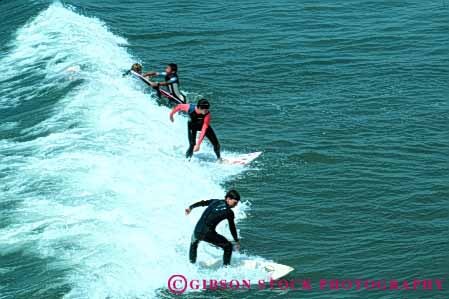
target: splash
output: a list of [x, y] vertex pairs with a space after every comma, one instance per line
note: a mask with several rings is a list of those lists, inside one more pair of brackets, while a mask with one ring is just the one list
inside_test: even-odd
[[[188, 263], [188, 246], [194, 225], [202, 210], [195, 210], [188, 218], [183, 215], [184, 208], [195, 201], [224, 195], [222, 184], [244, 169], [196, 161], [188, 163], [183, 156], [186, 145], [185, 120], [179, 116], [174, 124], [169, 123], [167, 108], [156, 105], [154, 100], [143, 89], [139, 82], [121, 76], [121, 70], [136, 60], [125, 49], [126, 40], [111, 33], [103, 22], [97, 19], [80, 15], [75, 11], [60, 4], [53, 4], [17, 32], [12, 51], [2, 59], [1, 64], [12, 66], [1, 74], [1, 87], [4, 92], [0, 99], [1, 107], [15, 107], [26, 104], [33, 109], [25, 117], [32, 119], [45, 113], [45, 118], [27, 127], [21, 127], [19, 122], [10, 122], [5, 128], [14, 129], [21, 128], [18, 137], [0, 141], [1, 171], [4, 186], [0, 191], [2, 203], [8, 206], [5, 222], [0, 231], [0, 251], [2, 255], [20, 252], [46, 262], [46, 271], [41, 276], [40, 293], [63, 286], [70, 286], [65, 298], [153, 298], [158, 289], [164, 288], [170, 275], [180, 273], [207, 278], [213, 273]], [[222, 252], [206, 245], [199, 245], [199, 259], [221, 258]], [[224, 278], [250, 278], [258, 274], [232, 267], [223, 273]], [[236, 209], [237, 223], [245, 218], [245, 211], [250, 206], [243, 204]], [[221, 224], [219, 231], [230, 238], [226, 224]], [[213, 155], [211, 147], [203, 147], [206, 151]]]

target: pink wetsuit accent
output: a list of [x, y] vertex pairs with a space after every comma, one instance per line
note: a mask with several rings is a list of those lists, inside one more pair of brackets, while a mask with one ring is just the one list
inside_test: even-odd
[[[204, 120], [200, 135], [200, 136], [197, 142], [197, 145], [200, 145], [202, 142], [205, 136], [207, 130], [210, 124], [211, 117], [209, 112], [205, 117]], [[187, 112], [188, 113], [190, 106], [190, 104], [179, 104], [171, 111], [170, 116], [172, 116], [178, 112], [181, 111]]]
[[202, 128], [199, 139], [197, 143], [197, 145], [200, 145], [202, 142], [205, 136], [205, 135], [210, 123], [210, 113], [209, 113], [205, 116]]

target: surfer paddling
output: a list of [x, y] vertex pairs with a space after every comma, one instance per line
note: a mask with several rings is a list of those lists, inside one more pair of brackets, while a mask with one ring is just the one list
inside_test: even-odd
[[202, 206], [207, 206], [201, 217], [195, 227], [190, 247], [189, 257], [191, 263], [196, 263], [198, 245], [200, 241], [204, 241], [214, 245], [220, 247], [224, 250], [223, 259], [223, 265], [229, 265], [231, 260], [233, 245], [224, 237], [216, 232], [216, 227], [222, 220], [227, 219], [229, 224], [230, 231], [236, 243], [236, 249], [240, 251], [240, 245], [234, 220], [234, 213], [231, 209], [235, 207], [240, 200], [240, 196], [238, 192], [234, 190], [230, 190], [225, 196], [225, 200], [215, 199], [200, 201], [191, 205], [185, 209], [185, 214], [189, 215], [192, 209]]
[[[188, 125], [188, 133], [189, 147], [186, 153], [186, 158], [191, 158], [194, 152], [200, 151], [200, 147], [204, 137], [207, 137], [213, 146], [216, 155], [218, 160], [221, 161], [220, 150], [220, 145], [217, 137], [214, 131], [210, 125], [211, 117], [209, 110], [210, 106], [209, 102], [205, 99], [200, 99], [197, 104], [179, 104], [171, 111], [170, 116], [170, 120], [174, 123], [174, 114], [180, 111], [183, 111], [189, 114], [190, 118]], [[197, 142], [196, 137], [198, 131], [200, 131], [200, 136]]]

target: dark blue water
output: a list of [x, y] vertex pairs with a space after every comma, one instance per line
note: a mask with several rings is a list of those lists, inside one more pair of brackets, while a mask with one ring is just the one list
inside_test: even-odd
[[[296, 268], [287, 278], [309, 278], [314, 282], [312, 291], [245, 291], [189, 292], [185, 298], [448, 298], [449, 256], [448, 252], [449, 144], [449, 3], [443, 1], [253, 1], [208, 2], [178, 1], [66, 1], [62, 4], [45, 1], [2, 0], [0, 4], [2, 30], [0, 34], [0, 119], [0, 298], [141, 298], [174, 297], [167, 289], [167, 278], [177, 272], [193, 278], [259, 279], [261, 273], [237, 268], [208, 271], [188, 264], [187, 253], [191, 232], [201, 210], [186, 219], [182, 210], [195, 200], [222, 196], [227, 188], [237, 188], [244, 200], [237, 211], [237, 224], [242, 240], [243, 257], [271, 260]], [[246, 169], [182, 159], [187, 143], [184, 118], [178, 117], [174, 125], [168, 122], [168, 107], [158, 106], [154, 96], [140, 84], [120, 74], [136, 60], [147, 70], [161, 70], [167, 63], [177, 62], [183, 88], [191, 102], [203, 96], [211, 100], [212, 123], [227, 157], [259, 150], [264, 156]], [[319, 280], [332, 279], [387, 279], [392, 280], [443, 279], [443, 290], [421, 291], [381, 291], [375, 290], [319, 291]], [[219, 257], [221, 252], [203, 245], [198, 257]], [[211, 147], [202, 147], [202, 155], [213, 157]], [[220, 230], [229, 237], [226, 226]], [[66, 72], [72, 66], [79, 71]]]

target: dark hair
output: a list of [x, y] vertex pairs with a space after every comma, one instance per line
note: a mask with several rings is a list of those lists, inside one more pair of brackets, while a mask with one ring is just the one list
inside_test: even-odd
[[231, 190], [227, 192], [225, 198], [226, 198], [230, 197], [228, 198], [234, 199], [238, 201], [240, 201], [240, 194], [235, 190]]
[[209, 109], [210, 105], [208, 101], [209, 100], [204, 99], [200, 99], [197, 103], [197, 107], [203, 109]]
[[177, 72], [178, 68], [177, 64], [173, 63], [171, 63], [167, 65], [172, 69], [173, 72]]

